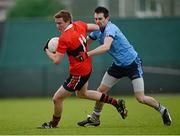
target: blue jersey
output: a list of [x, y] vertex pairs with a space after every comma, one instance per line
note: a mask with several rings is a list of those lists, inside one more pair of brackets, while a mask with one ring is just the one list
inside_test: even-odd
[[128, 41], [124, 35], [117, 26], [109, 21], [104, 30], [105, 31], [95, 31], [90, 33], [90, 38], [94, 40], [98, 40], [101, 45], [105, 43], [104, 42], [105, 37], [109, 36], [113, 38], [113, 41], [111, 46], [108, 52], [113, 58], [113, 62], [117, 65], [123, 67], [129, 65], [135, 60], [137, 56], [137, 52], [135, 51], [133, 47]]

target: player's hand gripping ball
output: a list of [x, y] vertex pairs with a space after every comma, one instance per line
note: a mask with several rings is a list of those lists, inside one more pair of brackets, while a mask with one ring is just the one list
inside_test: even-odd
[[43, 50], [48, 49], [50, 52], [55, 53], [57, 48], [58, 44], [59, 37], [54, 37], [49, 40], [47, 42], [44, 48], [45, 49]]

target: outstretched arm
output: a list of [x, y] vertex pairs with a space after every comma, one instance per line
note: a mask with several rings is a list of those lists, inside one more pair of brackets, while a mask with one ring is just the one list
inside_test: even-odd
[[46, 53], [50, 60], [51, 60], [56, 64], [62, 63], [61, 62], [64, 57], [64, 54], [58, 52], [54, 53], [50, 52], [47, 48], [46, 50]]
[[94, 31], [99, 30], [99, 26], [95, 24], [87, 24], [87, 31], [90, 32]]
[[106, 37], [104, 40], [104, 44], [100, 46], [99, 46], [96, 48], [88, 52], [87, 51], [88, 56], [92, 56], [96, 55], [101, 54], [109, 50], [113, 41], [113, 38], [109, 36], [110, 37]]
[[87, 39], [88, 46], [89, 45], [93, 42], [95, 41], [93, 40], [92, 40], [88, 35], [86, 39]]

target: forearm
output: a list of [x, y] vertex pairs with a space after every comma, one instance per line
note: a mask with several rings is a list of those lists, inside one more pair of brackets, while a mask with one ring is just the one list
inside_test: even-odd
[[104, 40], [104, 44], [100, 46], [99, 46], [93, 50], [92, 50], [87, 53], [89, 55], [87, 56], [92, 56], [104, 53], [109, 50], [113, 41], [113, 38], [111, 37], [106, 37]]
[[95, 41], [93, 40], [88, 37], [87, 40], [87, 44], [90, 45]]
[[46, 48], [46, 53], [49, 58], [49, 59], [53, 61], [53, 63], [58, 64], [59, 64], [61, 60], [58, 54], [56, 53], [52, 53], [47, 49]]
[[87, 51], [88, 56], [92, 56], [102, 54], [109, 50], [110, 49], [106, 46], [102, 45], [103, 46], [100, 46], [96, 48], [95, 49], [88, 52]]
[[87, 31], [90, 32], [94, 31], [99, 30], [99, 26], [95, 24], [87, 24]]

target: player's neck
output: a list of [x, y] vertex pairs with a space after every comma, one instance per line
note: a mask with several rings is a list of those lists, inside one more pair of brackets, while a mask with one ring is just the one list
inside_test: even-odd
[[71, 28], [72, 28], [72, 26], [74, 25], [70, 24], [65, 27], [64, 32]]

